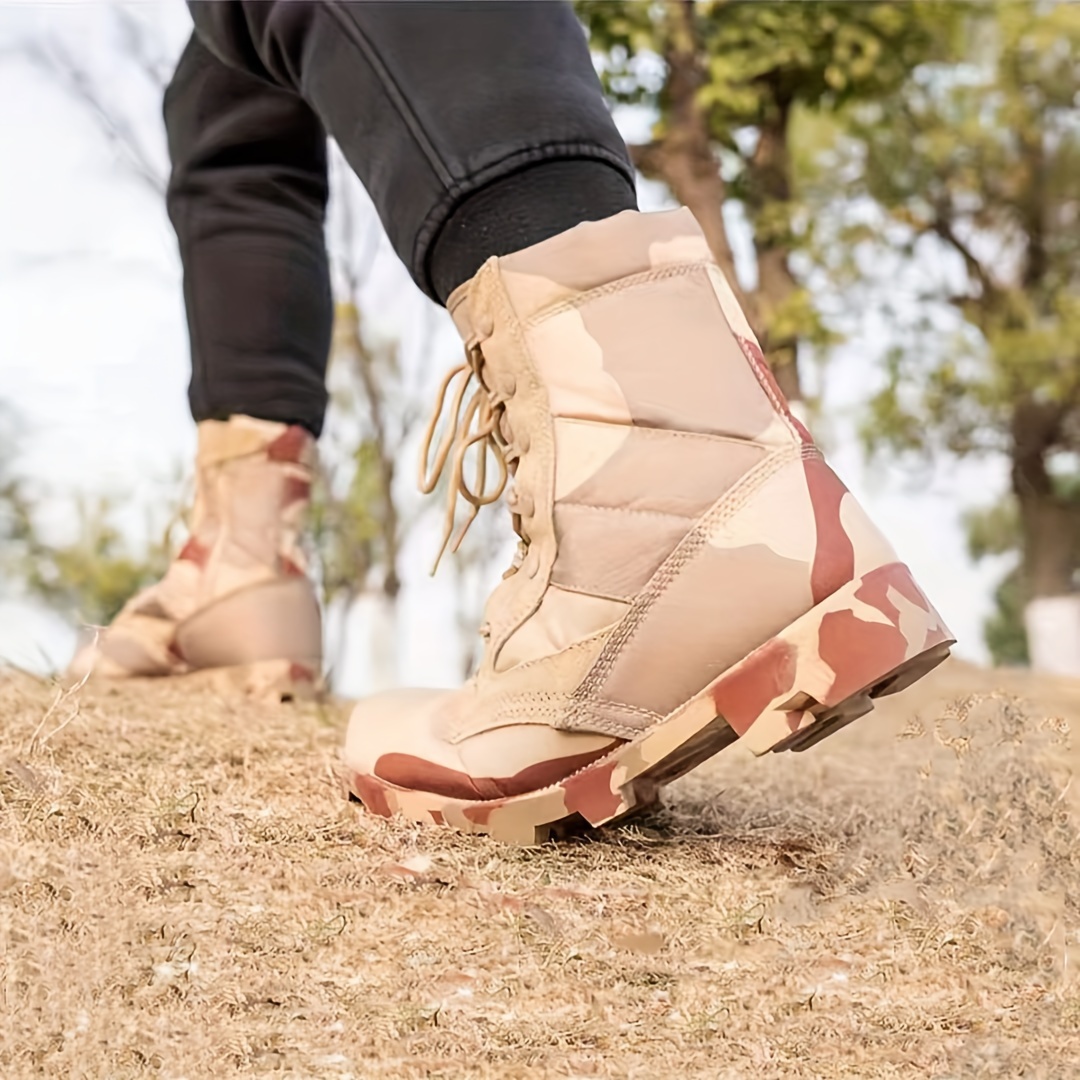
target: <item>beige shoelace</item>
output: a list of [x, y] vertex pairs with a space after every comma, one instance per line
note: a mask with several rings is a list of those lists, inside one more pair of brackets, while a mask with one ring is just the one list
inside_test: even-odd
[[[419, 474], [419, 488], [426, 495], [434, 491], [452, 454], [452, 461], [442, 542], [432, 570], [434, 574], [447, 547], [456, 553], [481, 507], [496, 502], [505, 490], [509, 476], [509, 461], [517, 456], [500, 431], [500, 420], [505, 410], [505, 405], [487, 390], [480, 375], [483, 358], [478, 348], [467, 349], [467, 361], [449, 372], [441, 383], [434, 408], [423, 438]], [[450, 405], [446, 428], [430, 463], [432, 442], [448, 401]], [[475, 488], [467, 479], [465, 467], [467, 453], [474, 447], [478, 447], [475, 463]], [[464, 498], [468, 505], [467, 517], [455, 536], [454, 531], [458, 496]], [[487, 463], [489, 452], [494, 456], [498, 471], [498, 481], [489, 486]], [[479, 384], [466, 403], [466, 396], [474, 378]]]

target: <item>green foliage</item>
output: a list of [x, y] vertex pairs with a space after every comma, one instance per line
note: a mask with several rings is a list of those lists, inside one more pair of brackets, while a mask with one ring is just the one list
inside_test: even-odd
[[132, 594], [161, 577], [168, 563], [175, 516], [159, 538], [140, 546], [134, 545], [116, 522], [120, 500], [106, 496], [76, 501], [75, 540], [57, 545], [46, 539], [40, 526], [41, 501], [14, 468], [20, 429], [12, 411], [0, 406], [0, 586], [9, 594], [27, 594], [66, 615], [74, 613], [84, 622], [98, 626], [108, 623]]
[[75, 612], [84, 623], [106, 626], [135, 592], [159, 579], [167, 569], [171, 547], [168, 530], [160, 540], [152, 541], [143, 549], [134, 548], [128, 536], [115, 523], [117, 503], [104, 495], [91, 500], [80, 499], [77, 505], [77, 540], [63, 545], [49, 545], [34, 532], [27, 543], [21, 562], [22, 579], [30, 594], [64, 614]]
[[362, 588], [378, 558], [378, 547], [381, 531], [379, 512], [383, 497], [377, 450], [371, 439], [362, 439], [343, 462], [339, 463], [332, 473], [324, 468], [313, 487], [311, 510], [311, 540], [319, 556], [324, 601], [329, 602], [340, 595], [353, 595]]
[[[867, 407], [863, 433], [868, 448], [932, 462], [942, 455], [1007, 454], [1013, 480], [1012, 524], [986, 518], [972, 534], [972, 547], [1023, 555], [1015, 576], [1003, 584], [994, 639], [1001, 655], [1020, 655], [1005, 639], [1023, 634], [1018, 613], [1027, 597], [1070, 590], [1080, 575], [1080, 518], [1059, 482], [1080, 450], [1080, 6], [1060, 3], [775, 3], [768, 0], [702, 0], [670, 3], [586, 2], [577, 6], [601, 61], [601, 78], [613, 103], [649, 108], [655, 118], [652, 143], [631, 149], [641, 170], [666, 182], [701, 217], [711, 198], [738, 200], [753, 234], [758, 283], [748, 299], [777, 375], [808, 342], [825, 351], [837, 339], [825, 313], [829, 302], [849, 318], [870, 301], [894, 323], [881, 363], [882, 383]], [[725, 238], [709, 237], [725, 270]], [[711, 169], [723, 175], [720, 184], [701, 183]], [[927, 266], [942, 273], [927, 287]]]
[[354, 298], [337, 302], [330, 364], [332, 429], [323, 442], [331, 444], [324, 452], [312, 500], [312, 538], [321, 566], [324, 604], [330, 605], [337, 598], [349, 603], [370, 588], [380, 589], [393, 600], [399, 590], [398, 561], [403, 529], [394, 491], [398, 448], [413, 418], [403, 402], [397, 340], [380, 343], [370, 341], [363, 328], [360, 307]]
[[990, 556], [1014, 553], [1022, 543], [1022, 533], [1019, 510], [1015, 500], [1011, 495], [988, 507], [967, 511], [963, 518], [968, 544], [969, 555], [977, 561]]
[[1023, 616], [1028, 597], [1024, 586], [1020, 568], [1015, 568], [1004, 577], [994, 593], [994, 609], [984, 623], [984, 638], [994, 663], [1001, 666], [1028, 666], [1030, 659]]
[[942, 320], [926, 317], [896, 334], [903, 342], [887, 355], [885, 383], [871, 401], [863, 431], [868, 448], [933, 459], [937, 454], [1008, 456], [1014, 498], [967, 521], [973, 556], [1014, 551], [1022, 557], [995, 594], [995, 611], [986, 625], [986, 641], [997, 661], [1021, 662], [1025, 657], [1022, 609], [1033, 596], [1065, 594], [1080, 587], [1080, 474], [1075, 459], [1080, 450], [1080, 7], [1058, 3], [1018, 4], [1000, 3], [967, 8], [968, 39], [961, 63], [925, 67], [891, 97], [850, 106], [833, 149], [832, 178], [856, 197], [871, 201], [879, 212], [860, 238], [871, 262], [889, 263], [890, 253], [952, 259], [953, 267], [922, 299], [924, 310], [950, 308], [960, 329], [945, 333]]
[[633, 0], [581, 0], [576, 8], [589, 33], [592, 46], [604, 56], [603, 78], [606, 91], [613, 101], [654, 105], [664, 121], [666, 74], [648, 61], [649, 54], [665, 58], [682, 28], [682, 11], [689, 8], [693, 31], [706, 58], [707, 79], [700, 90], [714, 136], [723, 144], [733, 145], [736, 130], [769, 123], [778, 110], [797, 101], [814, 109], [839, 107], [852, 100], [891, 93], [929, 54], [947, 48], [959, 25], [954, 6], [946, 3], [862, 2], [811, 0], [795, 4], [776, 0], [701, 0], [694, 4], [639, 3]]
[[[752, 230], [757, 263], [756, 286], [745, 299], [775, 369], [795, 368], [800, 345], [826, 350], [838, 341], [796, 265], [800, 252], [815, 248], [816, 201], [836, 199], [835, 184], [820, 184], [818, 154], [835, 140], [833, 115], [856, 102], [876, 101], [894, 94], [917, 66], [947, 50], [961, 22], [954, 5], [932, 2], [773, 2], [769, 0], [701, 0], [697, 3], [585, 2], [576, 6], [602, 62], [601, 77], [608, 96], [615, 103], [648, 107], [656, 118], [650, 146], [634, 148], [636, 162], [645, 173], [666, 181], [711, 232], [703, 206], [718, 195], [699, 181], [709, 168], [722, 173], [724, 198], [740, 203]], [[725, 269], [725, 240], [715, 237], [721, 226], [713, 223], [710, 240]], [[696, 153], [696, 160], [688, 172], [673, 156]], [[782, 384], [789, 393], [799, 393], [794, 369]]]
[[[1044, 453], [1080, 448], [1080, 34], [1080, 7], [1056, 4], [984, 5], [968, 12], [974, 43], [964, 65], [926, 70], [904, 85], [902, 94], [851, 109], [843, 145], [838, 147], [836, 177], [859, 170], [851, 193], [867, 195], [886, 212], [873, 239], [883, 249], [929, 241], [952, 252], [962, 270], [960, 286], [946, 297], [976, 335], [919, 334], [915, 347], [894, 354], [889, 384], [874, 402], [869, 433], [877, 446], [968, 454], [1010, 448], [1017, 405], [1027, 400], [1054, 404], [1059, 410], [1042, 435]], [[915, 448], [910, 437], [913, 428], [925, 433]]]
[[19, 431], [17, 420], [12, 410], [0, 401], [0, 590], [6, 585], [6, 579], [13, 574], [15, 558], [32, 531], [31, 512], [31, 502], [25, 479], [18, 474], [14, 467]]

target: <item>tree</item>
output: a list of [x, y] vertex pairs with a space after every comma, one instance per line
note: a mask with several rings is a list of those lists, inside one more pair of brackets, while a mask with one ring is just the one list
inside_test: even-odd
[[782, 388], [791, 400], [801, 397], [798, 358], [800, 345], [826, 345], [833, 339], [808, 289], [796, 270], [797, 254], [813, 242], [815, 218], [803, 200], [801, 187], [810, 159], [799, 143], [800, 132], [810, 132], [806, 114], [829, 114], [854, 101], [888, 99], [916, 66], [941, 47], [940, 30], [954, 19], [949, 6], [936, 3], [773, 2], [764, 0], [679, 0], [651, 3], [582, 0], [577, 9], [600, 56], [603, 86], [613, 103], [648, 106], [656, 118], [651, 141], [631, 147], [632, 159], [644, 176], [664, 181], [677, 200], [693, 210], [723, 271], [739, 290], [724, 202], [740, 206], [752, 233], [753, 266], [740, 297]]
[[180, 514], [173, 515], [163, 530], [149, 532], [150, 538], [143, 543], [133, 540], [115, 521], [121, 502], [106, 495], [78, 498], [73, 541], [59, 544], [47, 542], [35, 524], [31, 524], [17, 567], [17, 577], [30, 595], [66, 616], [75, 615], [82, 624], [93, 626], [106, 626], [134, 593], [158, 580], [166, 571], [173, 546], [172, 536]]
[[12, 410], [0, 404], [0, 587], [6, 594], [22, 594], [40, 601], [64, 615], [76, 614], [82, 622], [100, 626], [110, 621], [133, 593], [160, 577], [167, 565], [173, 529], [179, 518], [179, 512], [172, 513], [163, 529], [148, 529], [149, 541], [133, 541], [115, 522], [122, 501], [105, 495], [77, 499], [74, 540], [58, 543], [49, 540], [40, 524], [41, 504], [14, 466], [20, 427]]
[[[948, 266], [921, 301], [922, 316], [905, 327], [887, 358], [885, 385], [872, 401], [866, 429], [868, 444], [918, 457], [1003, 455], [1008, 459], [1016, 528], [1013, 536], [1022, 558], [1013, 606], [1027, 606], [1029, 627], [1044, 600], [1076, 602], [1077, 650], [1073, 670], [1080, 672], [1080, 312], [1080, 9], [1069, 4], [999, 4], [968, 8], [969, 40], [965, 64], [919, 71], [894, 96], [852, 108], [835, 160], [835, 176], [852, 196], [870, 198], [882, 212], [858, 225], [863, 244], [883, 259], [887, 249]], [[945, 304], [958, 316], [951, 332], [933, 310]]]

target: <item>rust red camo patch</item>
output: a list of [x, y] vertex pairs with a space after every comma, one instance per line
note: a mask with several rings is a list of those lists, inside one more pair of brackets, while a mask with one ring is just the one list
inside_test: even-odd
[[211, 550], [192, 535], [186, 542], [177, 557], [179, 560], [191, 562], [201, 568], [205, 567]]
[[463, 808], [462, 815], [468, 820], [480, 826], [486, 826], [492, 813], [497, 809], [505, 805], [505, 800], [496, 800], [490, 802], [474, 804]]
[[811, 570], [811, 588], [814, 605], [820, 603], [854, 578], [855, 562], [854, 547], [843, 526], [840, 515], [840, 506], [847, 489], [827, 464], [818, 458], [804, 461], [804, 471], [813, 509], [817, 537], [813, 564]]
[[312, 437], [305, 429], [293, 424], [267, 446], [267, 456], [269, 460], [281, 462], [301, 462], [305, 451]]
[[[906, 595], [905, 590], [910, 579], [908, 573], [898, 572], [894, 569], [896, 563], [888, 566], [875, 569], [865, 575], [855, 593], [857, 599], [882, 612], [894, 625], [899, 626], [900, 612], [888, 595], [889, 586], [895, 587], [902, 595]], [[919, 606], [926, 609], [925, 601], [920, 601]]]
[[712, 696], [717, 712], [740, 737], [745, 734], [771, 702], [791, 692], [795, 683], [797, 652], [795, 647], [782, 639], [774, 638], [751, 654], [713, 687]]
[[289, 668], [289, 680], [296, 682], [302, 682], [315, 683], [315, 675], [313, 670], [303, 665], [293, 662]]
[[354, 771], [352, 778], [352, 790], [358, 796], [369, 811], [379, 816], [391, 817], [393, 812], [382, 785], [377, 781]]
[[889, 580], [888, 584], [892, 585], [903, 597], [924, 611], [931, 612], [931, 606], [928, 600], [916, 584], [912, 576], [905, 568], [905, 572], [894, 571]]
[[759, 379], [766, 385], [785, 418], [793, 426], [804, 445], [814, 445], [813, 437], [803, 423], [794, 415], [773, 374], [771, 368], [757, 343], [736, 334], [736, 338], [744, 355]]
[[519, 795], [549, 787], [610, 752], [620, 743], [614, 739], [610, 744], [593, 751], [535, 763], [508, 777], [473, 777], [463, 771], [451, 769], [416, 756], [402, 753], [392, 753], [379, 756], [373, 771], [379, 778], [397, 787], [428, 792], [460, 800], [495, 800]]
[[311, 485], [310, 481], [300, 477], [287, 476], [283, 485], [282, 502], [282, 508], [287, 507], [296, 502], [305, 502], [310, 499]]
[[826, 614], [822, 619], [819, 631], [819, 654], [821, 659], [835, 674], [834, 682], [822, 704], [835, 705], [881, 679], [903, 663], [907, 650], [907, 640], [896, 625], [862, 621], [852, 610], [846, 609]]
[[563, 784], [565, 806], [568, 814], [578, 813], [589, 821], [604, 821], [617, 813], [622, 804], [621, 793], [612, 790], [612, 777], [618, 762], [611, 761], [583, 771], [567, 778]]

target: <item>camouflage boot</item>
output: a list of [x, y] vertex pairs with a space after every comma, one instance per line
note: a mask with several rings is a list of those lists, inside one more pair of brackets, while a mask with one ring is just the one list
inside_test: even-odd
[[[750, 329], [690, 212], [628, 213], [577, 228], [512, 256], [490, 259], [450, 303], [479, 390], [441, 444], [434, 467], [453, 461], [453, 484], [475, 508], [495, 494], [471, 489], [462, 466], [467, 448], [487, 445], [515, 477], [508, 501], [522, 542], [519, 560], [487, 603], [485, 652], [476, 675], [459, 691], [407, 691], [363, 701], [352, 716], [344, 755], [352, 792], [371, 809], [526, 843], [544, 839], [563, 823], [602, 825], [654, 800], [658, 789], [740, 738], [755, 752], [804, 749], [872, 709], [872, 698], [902, 689], [945, 659], [953, 639], [910, 573], [836, 476], [783, 400]], [[454, 397], [455, 415], [464, 401], [463, 384]]]
[[68, 672], [73, 679], [91, 674], [105, 678], [156, 677], [213, 670], [214, 680], [262, 699], [312, 696], [321, 672], [321, 620], [313, 589], [307, 577], [299, 536], [308, 502], [315, 451], [314, 439], [304, 429], [235, 415], [225, 422], [205, 421], [199, 425], [196, 490], [190, 537], [162, 580], [133, 597], [98, 639], [78, 652]]

